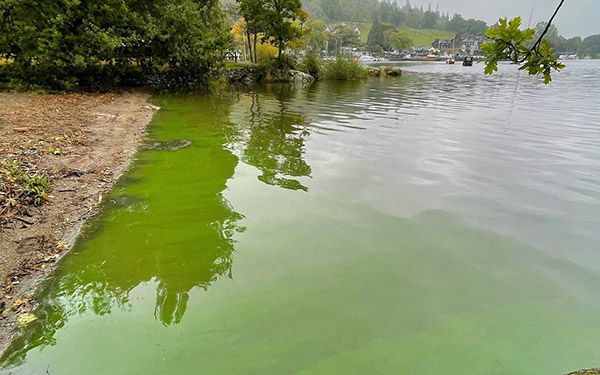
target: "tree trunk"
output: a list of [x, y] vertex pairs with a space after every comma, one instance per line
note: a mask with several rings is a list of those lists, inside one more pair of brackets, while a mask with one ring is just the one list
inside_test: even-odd
[[251, 35], [248, 29], [246, 29], [246, 35], [248, 43], [248, 48], [250, 56], [251, 63], [254, 63], [253, 58], [252, 48], [252, 44]]
[[257, 63], [258, 63], [257, 54], [257, 47], [256, 49], [257, 41], [257, 33], [255, 33], [254, 36], [253, 44], [254, 56], [254, 62]]
[[281, 60], [282, 53], [283, 47], [283, 42], [281, 38], [279, 38], [278, 49], [278, 58], [280, 62]]

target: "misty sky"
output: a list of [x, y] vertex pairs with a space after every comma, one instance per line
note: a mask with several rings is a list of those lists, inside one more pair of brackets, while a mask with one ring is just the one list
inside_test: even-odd
[[[430, 2], [433, 8], [439, 4], [441, 12], [457, 12], [468, 18], [478, 18], [492, 24], [500, 17], [513, 17], [519, 15], [523, 17], [525, 26], [529, 20], [532, 8], [535, 7], [534, 15], [531, 23], [533, 27], [537, 22], [549, 19], [560, 0], [411, 0], [411, 4], [427, 6]], [[566, 0], [556, 20], [556, 25], [559, 29], [560, 34], [566, 37], [570, 37], [578, 35], [584, 37], [594, 34], [600, 34], [600, 0]], [[397, 0], [400, 5], [404, 4], [406, 0]]]

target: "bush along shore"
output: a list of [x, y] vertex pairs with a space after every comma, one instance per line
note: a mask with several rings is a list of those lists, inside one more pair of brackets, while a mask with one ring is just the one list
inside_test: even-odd
[[285, 82], [299, 84], [308, 84], [318, 81], [363, 80], [372, 77], [397, 77], [402, 76], [402, 68], [387, 66], [373, 67], [365, 66], [358, 62], [344, 57], [339, 57], [333, 61], [325, 62], [314, 55], [308, 53], [299, 64], [289, 58], [284, 65], [280, 65], [276, 59], [271, 62], [254, 64], [238, 64], [225, 70], [225, 78], [230, 83], [238, 83], [249, 84], [262, 83]]

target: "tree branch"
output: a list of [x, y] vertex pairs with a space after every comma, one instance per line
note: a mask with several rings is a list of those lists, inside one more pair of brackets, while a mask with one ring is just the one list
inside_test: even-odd
[[534, 44], [530, 51], [524, 56], [525, 57], [518, 62], [522, 63], [525, 62], [530, 55], [534, 52], [539, 55], [537, 49], [539, 46], [544, 37], [547, 33], [549, 30], [551, 25], [565, 1], [566, 0], [561, 0], [559, 4], [554, 13], [548, 22], [544, 30], [537, 40]]

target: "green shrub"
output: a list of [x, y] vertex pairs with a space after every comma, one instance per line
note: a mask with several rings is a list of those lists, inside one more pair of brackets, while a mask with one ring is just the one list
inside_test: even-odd
[[[19, 198], [26, 204], [33, 204], [40, 207], [48, 198], [48, 194], [51, 189], [50, 183], [48, 179], [35, 172], [29, 171], [23, 168], [19, 162], [14, 161], [0, 164], [0, 181], [2, 190], [5, 194], [3, 205], [7, 208], [10, 208], [16, 204]], [[11, 198], [9, 193], [12, 191], [16, 194], [16, 198]]]
[[319, 79], [322, 69], [322, 63], [319, 57], [313, 52], [306, 54], [300, 66], [300, 70], [312, 76], [316, 79]]
[[366, 79], [368, 76], [368, 69], [358, 62], [353, 60], [339, 56], [335, 61], [327, 63], [325, 66], [323, 74], [323, 78], [329, 80], [355, 80]]
[[272, 82], [288, 82], [291, 78], [290, 70], [296, 69], [297, 64], [296, 60], [292, 56], [282, 55], [281, 59], [273, 58], [265, 62], [260, 63], [256, 65], [257, 80], [269, 83]]
[[224, 21], [224, 15], [217, 0], [107, 0], [103, 1], [83, 0], [39, 0], [34, 2], [28, 1], [12, 1], [5, 4], [0, 1], [0, 59], [10, 60], [9, 67], [1, 72], [0, 84], [25, 89], [42, 89], [50, 91], [69, 91], [81, 88], [108, 90], [116, 86], [145, 84], [154, 75], [165, 75], [160, 81], [166, 83], [167, 89], [199, 89], [207, 87], [220, 77], [224, 66], [223, 55], [229, 45], [230, 35]]

